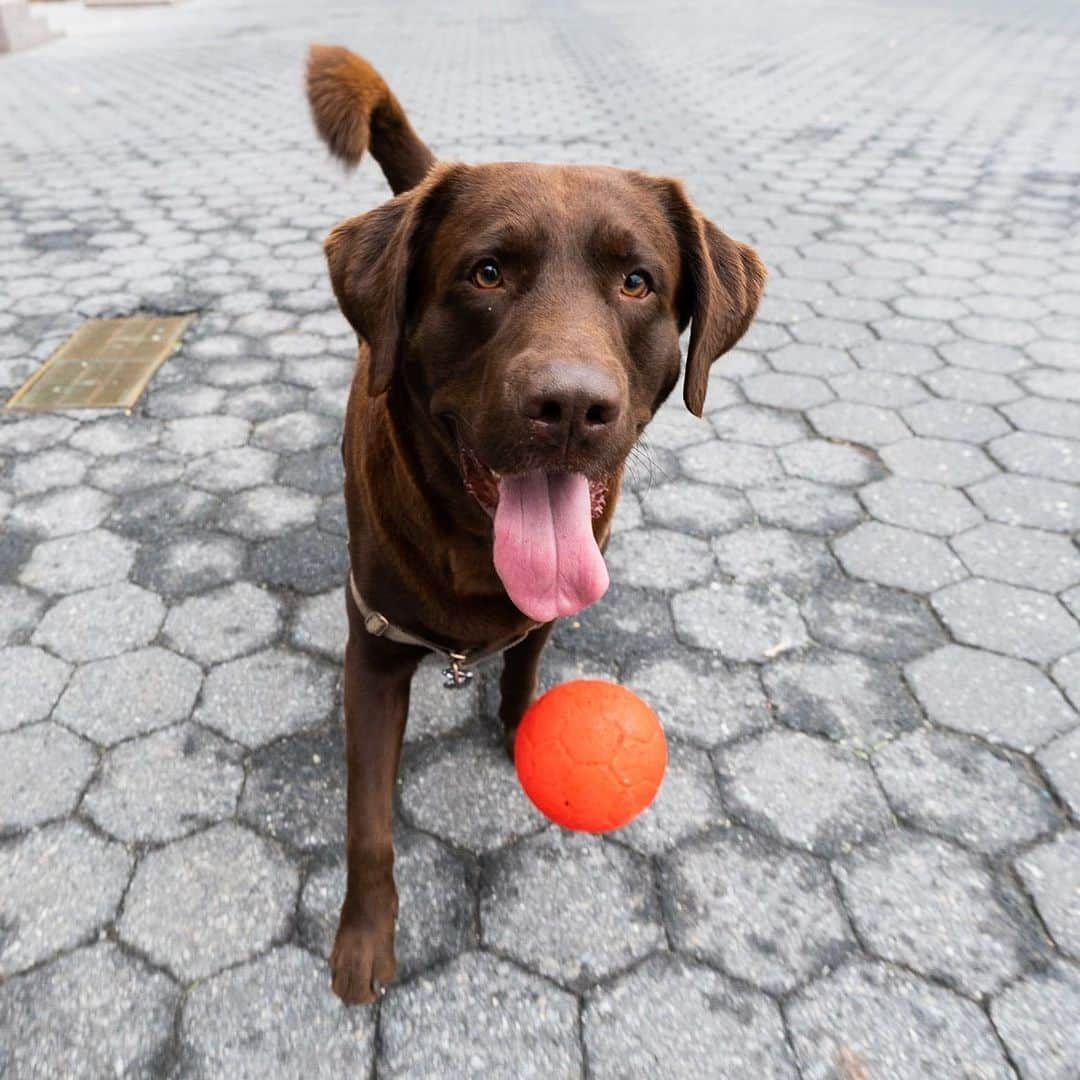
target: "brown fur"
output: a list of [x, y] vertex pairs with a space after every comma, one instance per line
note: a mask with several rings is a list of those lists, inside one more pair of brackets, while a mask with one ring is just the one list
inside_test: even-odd
[[[398, 196], [381, 206], [337, 225], [324, 244], [335, 295], [361, 341], [342, 440], [352, 573], [365, 600], [406, 630], [455, 647], [474, 648], [513, 638], [533, 625], [510, 601], [493, 566], [491, 517], [467, 489], [462, 462], [470, 455], [502, 475], [536, 469], [580, 472], [607, 489], [606, 503], [592, 524], [599, 543], [606, 542], [625, 460], [646, 424], [677, 382], [680, 365], [679, 333], [691, 325], [684, 396], [696, 416], [703, 410], [710, 365], [746, 331], [762, 292], [765, 271], [755, 252], [725, 235], [694, 208], [680, 182], [628, 170], [510, 163], [474, 166], [436, 163], [381, 78], [366, 62], [341, 49], [315, 46], [308, 68], [309, 94], [317, 128], [336, 155], [355, 165], [368, 144]], [[369, 635], [350, 596], [345, 672], [346, 747], [348, 766], [347, 891], [332, 959], [335, 991], [348, 1003], [369, 1002], [394, 973], [393, 926], [397, 903], [392, 871], [392, 795], [408, 705], [409, 681], [425, 651]], [[504, 655], [500, 711], [509, 746], [536, 687], [538, 661], [552, 624], [545, 624]], [[497, 289], [478, 289], [469, 268], [496, 253], [504, 276]], [[644, 298], [627, 298], [620, 285], [634, 268], [647, 271], [653, 290]]]

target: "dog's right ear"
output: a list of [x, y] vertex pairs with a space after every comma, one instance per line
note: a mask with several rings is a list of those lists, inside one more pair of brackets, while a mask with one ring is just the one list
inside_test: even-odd
[[340, 308], [358, 335], [369, 345], [368, 393], [374, 397], [387, 391], [404, 350], [406, 328], [409, 312], [409, 281], [416, 262], [448, 198], [455, 178], [466, 166], [440, 165], [418, 186], [375, 209], [342, 222], [332, 230], [324, 242], [330, 278]]

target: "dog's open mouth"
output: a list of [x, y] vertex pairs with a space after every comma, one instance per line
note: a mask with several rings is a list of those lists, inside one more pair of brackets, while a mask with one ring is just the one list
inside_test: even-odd
[[608, 573], [593, 533], [592, 519], [603, 511], [607, 493], [607, 482], [591, 480], [580, 473], [532, 471], [500, 476], [482, 463], [470, 450], [463, 448], [461, 454], [465, 487], [493, 517], [495, 568], [512, 601], [522, 612], [539, 623], [576, 613], [598, 600], [608, 589]]

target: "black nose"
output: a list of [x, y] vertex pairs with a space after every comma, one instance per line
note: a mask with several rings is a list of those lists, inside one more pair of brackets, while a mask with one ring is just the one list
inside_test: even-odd
[[549, 364], [532, 375], [523, 388], [520, 407], [523, 415], [541, 428], [551, 438], [564, 444], [567, 440], [579, 441], [600, 432], [618, 419], [620, 411], [619, 387], [614, 378], [600, 367], [590, 364], [557, 362]]

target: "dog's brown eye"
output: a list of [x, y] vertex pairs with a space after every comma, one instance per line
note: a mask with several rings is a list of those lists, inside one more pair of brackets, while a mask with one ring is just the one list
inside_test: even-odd
[[651, 291], [648, 279], [642, 271], [633, 271], [625, 277], [621, 290], [623, 295], [637, 299], [644, 298]]
[[491, 259], [480, 262], [472, 271], [471, 278], [473, 284], [482, 289], [492, 289], [498, 287], [502, 282], [502, 273], [497, 263]]

